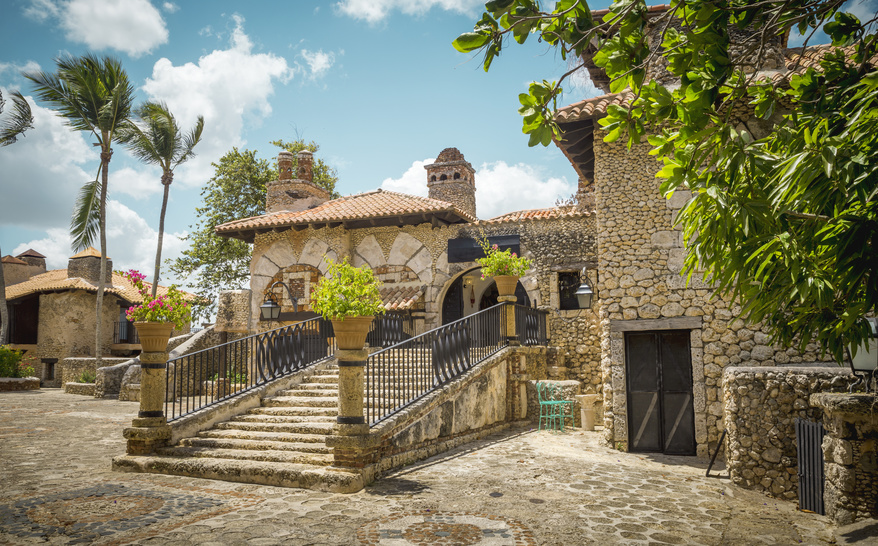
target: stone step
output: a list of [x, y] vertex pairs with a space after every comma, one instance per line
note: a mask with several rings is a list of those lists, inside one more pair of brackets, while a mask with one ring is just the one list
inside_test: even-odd
[[297, 416], [330, 416], [334, 418], [337, 414], [337, 404], [331, 407], [290, 407], [286, 406], [264, 407], [254, 408], [248, 411], [248, 415], [274, 415]]
[[212, 430], [262, 431], [265, 432], [281, 432], [303, 434], [328, 435], [332, 433], [333, 423], [317, 423], [313, 422], [293, 423], [248, 422], [231, 421], [219, 423]]
[[282, 423], [335, 423], [337, 418], [333, 415], [281, 415], [259, 414], [246, 414], [233, 417], [229, 422], [241, 422]]
[[287, 389], [287, 391], [299, 391], [322, 390], [333, 391], [338, 392], [337, 383], [327, 383], [305, 382], [307, 383], [302, 383], [290, 389]]
[[276, 396], [285, 397], [291, 396], [298, 397], [331, 397], [338, 396], [338, 389], [325, 389], [327, 388], [311, 390], [295, 388], [291, 389], [281, 390], [276, 393]]
[[283, 450], [247, 450], [185, 446], [178, 447], [168, 447], [157, 449], [156, 454], [163, 456], [245, 460], [284, 463], [292, 463], [325, 466], [332, 464], [333, 458], [332, 454], [313, 453]]
[[336, 408], [338, 403], [337, 395], [332, 397], [324, 397], [284, 396], [278, 396], [265, 398], [262, 403], [264, 407], [329, 407]]
[[267, 431], [249, 430], [223, 430], [211, 429], [197, 433], [199, 438], [232, 439], [273, 441], [297, 443], [299, 442], [310, 443], [325, 443], [325, 435], [302, 433], [281, 432], [277, 431], [271, 432]]
[[180, 440], [180, 446], [190, 447], [215, 448], [242, 450], [259, 450], [292, 451], [311, 453], [331, 454], [332, 450], [323, 443], [317, 442], [288, 442], [264, 440], [250, 440], [231, 438], [209, 438], [193, 437]]
[[337, 373], [333, 375], [326, 375], [312, 376], [308, 378], [308, 382], [312, 383], [325, 384], [337, 384], [339, 377]]
[[187, 457], [133, 456], [127, 455], [113, 458], [113, 470], [121, 471], [166, 474], [284, 487], [302, 488], [341, 493], [352, 493], [364, 488], [364, 477], [358, 473], [334, 470], [324, 466], [292, 463], [283, 463], [262, 461]]

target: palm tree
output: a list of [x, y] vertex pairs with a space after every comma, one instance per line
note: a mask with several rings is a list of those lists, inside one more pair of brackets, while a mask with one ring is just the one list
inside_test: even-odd
[[164, 188], [158, 235], [158, 240], [152, 288], [152, 298], [156, 297], [159, 279], [164, 227], [169, 191], [173, 178], [175, 168], [195, 155], [193, 150], [200, 140], [204, 123], [203, 117], [199, 116], [195, 126], [191, 131], [183, 135], [173, 116], [164, 102], [147, 102], [136, 109], [137, 123], [129, 120], [119, 133], [119, 141], [125, 143], [132, 154], [145, 163], [160, 166], [163, 173], [161, 179]]
[[74, 250], [80, 250], [90, 245], [97, 230], [100, 236], [101, 262], [96, 301], [95, 354], [99, 367], [102, 355], [102, 307], [107, 265], [106, 252], [106, 207], [109, 163], [113, 152], [111, 146], [118, 130], [129, 118], [133, 100], [134, 91], [120, 62], [112, 57], [99, 57], [88, 54], [81, 57], [66, 56], [56, 59], [57, 70], [54, 74], [41, 71], [24, 75], [34, 83], [37, 97], [52, 105], [72, 130], [90, 132], [96, 140], [95, 146], [100, 148], [100, 177], [84, 185], [77, 199], [71, 224]]
[[[13, 110], [0, 124], [0, 147], [4, 147], [13, 143], [28, 129], [33, 127], [33, 116], [29, 105], [20, 92], [12, 92]], [[9, 320], [5, 292], [5, 279], [3, 273], [2, 266], [0, 266], [0, 345], [6, 344]], [[0, 112], [2, 114], [5, 102], [0, 92]]]

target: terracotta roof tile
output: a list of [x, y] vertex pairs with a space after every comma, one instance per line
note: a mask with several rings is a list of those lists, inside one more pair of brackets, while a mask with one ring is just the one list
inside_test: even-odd
[[296, 212], [278, 212], [224, 223], [216, 227], [216, 232], [220, 234], [233, 233], [237, 231], [318, 223], [340, 222], [414, 214], [426, 214], [442, 212], [449, 212], [466, 221], [476, 221], [474, 217], [448, 202], [378, 189], [374, 191], [343, 197], [320, 204], [314, 208]]
[[478, 222], [478, 224], [492, 224], [508, 222], [520, 223], [525, 221], [542, 220], [588, 216], [589, 212], [578, 211], [572, 206], [562, 206], [549, 208], [524, 210], [507, 213], [490, 219]]
[[422, 298], [427, 289], [426, 285], [404, 283], [397, 283], [395, 284], [385, 284], [379, 290], [383, 302], [386, 310], [405, 310], [414, 308]]
[[[79, 277], [67, 278], [67, 268], [66, 269], [52, 270], [6, 288], [6, 300], [11, 300], [38, 293], [67, 290], [84, 290], [97, 293], [97, 286], [90, 283], [84, 279]], [[123, 276], [112, 273], [112, 286], [105, 287], [105, 292], [116, 295], [129, 302], [141, 302], [141, 296], [134, 285]], [[162, 295], [167, 293], [167, 288], [160, 285], [157, 292]], [[192, 298], [196, 297], [187, 293]]]
[[629, 101], [635, 97], [634, 93], [627, 91], [618, 93], [608, 94], [591, 98], [569, 105], [558, 110], [555, 117], [556, 122], [563, 123], [605, 116], [610, 105], [617, 105], [627, 108], [629, 105]]
[[23, 265], [29, 265], [24, 261], [10, 255], [6, 255], [8, 256], [3, 256], [1, 261], [0, 262], [5, 263]]
[[87, 248], [71, 257], [70, 259], [73, 259], [87, 257], [94, 257], [101, 258], [101, 252], [92, 247], [87, 247]]
[[16, 257], [28, 257], [45, 258], [47, 257], [38, 252], [32, 249], [28, 249], [28, 250], [22, 253], [21, 253]]

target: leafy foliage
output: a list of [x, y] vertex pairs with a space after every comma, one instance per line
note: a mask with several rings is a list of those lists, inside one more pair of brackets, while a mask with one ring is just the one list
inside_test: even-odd
[[0, 377], [18, 378], [31, 377], [34, 373], [34, 369], [30, 364], [29, 360], [24, 357], [22, 351], [13, 349], [8, 345], [0, 345]]
[[485, 257], [476, 259], [476, 261], [481, 267], [482, 280], [489, 277], [509, 275], [518, 277], [523, 276], [531, 266], [531, 261], [526, 258], [517, 256], [517, 254], [508, 249], [501, 251], [498, 245], [489, 246], [488, 240], [484, 237], [478, 241], [481, 247], [485, 253]]
[[[741, 2], [735, 1], [673, 0], [665, 12], [647, 17], [647, 5], [641, 0], [617, 0], [600, 20], [593, 19], [585, 1], [561, 0], [550, 13], [531, 0], [489, 1], [473, 32], [462, 35], [453, 43], [459, 51], [482, 51], [486, 70], [510, 36], [520, 44], [532, 33], [566, 57], [580, 61], [557, 82], [534, 84], [521, 96], [524, 130], [532, 144], [548, 144], [546, 134], [563, 138], [554, 119], [554, 104], [564, 79], [591, 60], [611, 77], [611, 92], [631, 90], [630, 109], [612, 105], [600, 121], [607, 141], [625, 139], [630, 148], [647, 136], [653, 154], [663, 163], [661, 191], [668, 196], [680, 189], [689, 189], [694, 196], [677, 217], [688, 242], [687, 274], [703, 274], [721, 292], [733, 295], [747, 321], [766, 323], [778, 343], [801, 348], [814, 340], [841, 363], [846, 345], [856, 346], [869, 332], [862, 315], [875, 313], [878, 300], [878, 234], [878, 121], [875, 18], [863, 22], [842, 10], [842, 0]], [[832, 40], [818, 65], [799, 70], [787, 80], [772, 80], [761, 70], [768, 57], [767, 46], [788, 31], [807, 35], [806, 44], [821, 25]], [[645, 77], [662, 60], [680, 84], [669, 88]], [[646, 36], [659, 36], [662, 48], [649, 49]], [[750, 111], [750, 119], [733, 114]]]
[[[202, 205], [196, 209], [198, 220], [192, 232], [183, 239], [189, 242], [189, 248], [183, 251], [181, 257], [169, 262], [170, 270], [180, 278], [189, 278], [199, 297], [193, 304], [193, 316], [208, 319], [216, 312], [216, 304], [220, 290], [243, 288], [250, 278], [251, 245], [240, 240], [216, 236], [215, 226], [229, 221], [261, 215], [265, 213], [266, 183], [279, 178], [276, 169], [267, 160], [256, 158], [256, 151], [234, 148], [212, 165], [216, 172], [202, 191]], [[334, 189], [337, 179], [336, 171], [318, 159], [313, 168], [314, 182], [332, 193], [333, 198], [338, 196]], [[274, 144], [294, 154], [303, 148], [315, 152], [320, 148], [315, 142], [306, 143], [300, 139], [292, 142], [275, 141]]]
[[367, 316], [379, 314], [383, 314], [385, 310], [379, 293], [380, 281], [374, 277], [373, 271], [366, 265], [360, 268], [352, 267], [345, 258], [344, 262], [336, 263], [329, 259], [326, 260], [328, 265], [326, 276], [321, 277], [316, 287], [312, 292], [310, 302], [313, 309], [327, 319], [343, 319], [350, 316]]
[[[33, 118], [30, 106], [20, 92], [12, 92], [13, 110], [0, 123], [0, 147], [4, 147], [16, 142], [18, 137], [23, 135], [25, 131], [33, 127]], [[2, 114], [5, 105], [5, 101], [0, 92], [0, 114]]]

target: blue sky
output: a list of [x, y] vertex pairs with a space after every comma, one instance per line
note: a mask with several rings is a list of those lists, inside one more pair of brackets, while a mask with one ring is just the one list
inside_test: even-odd
[[[339, 171], [338, 191], [346, 195], [379, 188], [426, 194], [426, 174], [423, 168], [445, 147], [458, 147], [476, 169], [478, 215], [484, 219], [513, 210], [551, 206], [557, 198], [573, 194], [577, 180], [573, 169], [557, 148], [529, 148], [520, 128], [517, 97], [532, 79], [554, 79], [567, 70], [566, 63], [538, 43], [508, 48], [487, 75], [476, 58], [456, 52], [450, 43], [459, 33], [470, 30], [480, 13], [481, 2], [473, 0], [345, 0], [338, 2], [273, 2], [107, 0], [14, 0], [6, 5], [0, 25], [0, 88], [5, 94], [17, 88], [30, 98], [32, 87], [20, 76], [21, 70], [53, 70], [57, 55], [91, 52], [119, 57], [136, 88], [139, 100], [164, 99], [184, 126], [190, 127], [199, 114], [205, 117], [204, 137], [195, 159], [179, 168], [171, 188], [163, 256], [174, 257], [186, 246], [179, 239], [194, 222], [201, 191], [213, 174], [210, 164], [234, 146], [258, 150], [260, 156], [273, 160], [278, 150], [268, 142], [300, 136], [320, 144], [319, 156]], [[48, 256], [50, 268], [64, 268], [71, 253], [67, 231], [77, 189], [95, 175], [100, 161], [88, 135], [71, 132], [53, 112], [35, 103], [36, 126], [19, 143], [0, 149], [3, 213], [0, 217], [0, 251], [13, 255], [31, 247]], [[160, 171], [137, 163], [121, 146], [117, 146], [110, 166], [108, 252], [116, 267], [137, 267], [151, 275], [161, 195]], [[568, 103], [596, 93], [586, 81], [581, 83], [564, 98]]]

